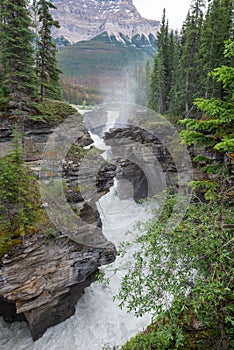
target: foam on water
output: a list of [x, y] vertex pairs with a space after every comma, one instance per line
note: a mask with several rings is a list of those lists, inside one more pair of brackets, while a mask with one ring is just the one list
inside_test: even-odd
[[[120, 285], [121, 278], [126, 271], [126, 268], [129, 257], [134, 252], [134, 247], [130, 247], [128, 254], [124, 259], [118, 256], [114, 263], [106, 267], [107, 274], [112, 276], [110, 279], [110, 284], [106, 285], [96, 282], [86, 289], [84, 294], [77, 304], [75, 313], [73, 316], [57, 326], [49, 328], [43, 336], [35, 342], [32, 341], [28, 327], [25, 322], [9, 324], [0, 319], [0, 350], [100, 350], [109, 345], [121, 345], [138, 332], [145, 328], [150, 322], [150, 316], [147, 315], [142, 318], [137, 318], [132, 314], [127, 313], [126, 310], [120, 310], [117, 301], [113, 301], [113, 297], [117, 292]], [[121, 241], [125, 240], [133, 240], [132, 234], [126, 235], [127, 231], [131, 230], [137, 221], [144, 221], [150, 218], [150, 214], [146, 212], [142, 204], [137, 204], [131, 199], [121, 200], [118, 195], [118, 190], [122, 186], [115, 181], [115, 184], [106, 195], [101, 198], [98, 203], [98, 207], [103, 224], [104, 233], [106, 237], [118, 246]], [[95, 144], [99, 145], [104, 142], [95, 136]], [[117, 268], [119, 269], [118, 274], [112, 274], [112, 271]]]

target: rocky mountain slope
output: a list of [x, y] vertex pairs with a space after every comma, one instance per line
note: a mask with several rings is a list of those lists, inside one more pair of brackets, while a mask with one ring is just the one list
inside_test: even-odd
[[105, 32], [88, 41], [82, 41], [77, 43], [60, 49], [57, 56], [59, 67], [65, 75], [73, 76], [92, 75], [99, 76], [106, 72], [114, 72], [114, 75], [120, 75], [124, 68], [130, 70], [134, 69], [134, 66], [141, 64], [148, 59], [152, 59], [156, 51], [155, 39], [151, 34], [148, 41], [145, 36], [135, 35], [131, 40], [127, 40], [127, 37], [121, 34], [122, 41], [118, 41], [115, 36], [108, 36], [107, 32]]
[[54, 31], [53, 35], [58, 38], [63, 37], [71, 43], [75, 43], [82, 40], [88, 40], [106, 31], [110, 35], [114, 35], [117, 39], [121, 41], [123, 40], [120, 33], [130, 38], [136, 35], [143, 35], [148, 38], [151, 33], [155, 36], [160, 26], [160, 22], [158, 21], [145, 19], [139, 13], [131, 0], [52, 0], [57, 9], [52, 11], [53, 17], [59, 21], [61, 27]]

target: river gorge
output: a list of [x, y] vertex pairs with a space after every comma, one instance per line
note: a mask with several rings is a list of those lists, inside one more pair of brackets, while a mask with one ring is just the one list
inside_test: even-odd
[[[160, 120], [156, 128], [151, 126], [144, 128], [139, 125], [139, 120], [135, 116], [142, 118], [146, 112], [131, 105], [123, 106], [106, 106], [96, 110], [84, 113], [83, 120], [94, 143], [83, 141], [83, 149], [90, 149], [94, 146], [100, 151], [96, 159], [85, 157], [79, 166], [78, 179], [82, 197], [92, 206], [93, 221], [101, 222], [102, 233], [110, 245], [104, 246], [99, 258], [95, 258], [96, 251], [100, 252], [100, 247], [95, 248], [95, 243], [89, 254], [93, 254], [95, 261], [90, 260], [92, 268], [86, 276], [87, 284], [82, 285], [79, 290], [71, 293], [78, 293], [79, 297], [74, 315], [58, 325], [49, 328], [40, 339], [36, 340], [45, 331], [36, 331], [33, 343], [28, 326], [25, 322], [17, 322], [10, 324], [1, 319], [0, 328], [0, 345], [3, 350], [37, 349], [98, 350], [121, 345], [138, 332], [147, 327], [151, 320], [149, 315], [139, 318], [118, 307], [118, 301], [113, 301], [113, 297], [117, 294], [121, 280], [129, 267], [129, 262], [135, 250], [134, 244], [129, 246], [127, 255], [123, 258], [117, 256], [114, 262], [114, 252], [112, 247], [113, 243], [117, 249], [122, 241], [132, 242], [137, 232], [135, 225], [139, 222], [147, 221], [152, 216], [152, 212], [146, 209], [146, 205], [138, 202], [139, 198], [151, 197], [164, 190], [167, 186], [172, 185], [180, 191], [187, 192], [184, 180], [187, 171], [186, 156], [178, 162], [170, 147], [171, 138], [174, 130], [170, 130], [170, 125]], [[111, 282], [107, 285], [97, 281], [88, 286], [92, 281], [89, 274], [103, 264], [109, 264], [103, 269]], [[77, 181], [77, 175], [71, 162], [64, 165], [69, 176], [69, 190], [72, 186], [73, 181]], [[104, 162], [106, 170], [101, 174], [101, 193], [97, 194], [96, 187], [97, 167]], [[66, 302], [59, 299], [63, 306], [59, 313], [70, 306]], [[154, 207], [160, 212], [158, 204], [154, 200], [148, 207]], [[79, 275], [80, 265], [77, 266], [78, 275], [71, 277], [77, 279]], [[37, 168], [32, 161], [31, 167]], [[85, 293], [81, 295], [85, 287]], [[85, 255], [84, 260], [88, 261]], [[50, 207], [50, 202], [46, 204]], [[97, 209], [99, 214], [95, 214]]]

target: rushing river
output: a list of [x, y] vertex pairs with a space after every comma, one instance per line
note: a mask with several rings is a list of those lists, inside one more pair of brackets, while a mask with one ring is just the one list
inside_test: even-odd
[[[109, 346], [114, 346], [121, 345], [138, 332], [145, 328], [150, 322], [150, 317], [147, 315], [142, 318], [137, 318], [132, 314], [127, 313], [126, 310], [120, 310], [117, 301], [113, 301], [113, 297], [117, 292], [120, 285], [121, 277], [126, 271], [127, 262], [135, 247], [130, 247], [128, 254], [124, 259], [118, 257], [114, 263], [105, 267], [108, 276], [111, 275], [110, 284], [106, 285], [99, 282], [96, 282], [86, 289], [84, 294], [77, 304], [75, 314], [64, 322], [54, 327], [49, 328], [43, 336], [35, 342], [32, 341], [29, 330], [25, 322], [20, 322], [9, 324], [0, 319], [0, 350], [100, 350]], [[118, 195], [121, 190], [121, 181], [115, 184], [106, 195], [101, 198], [98, 203], [98, 207], [103, 224], [103, 231], [107, 238], [118, 246], [121, 241], [134, 239], [131, 234], [126, 235], [127, 231], [131, 230], [137, 221], [146, 221], [151, 215], [145, 211], [143, 205], [137, 204], [131, 199], [121, 200]], [[108, 154], [108, 149], [97, 135], [91, 135], [95, 141], [95, 146], [105, 151], [105, 158]], [[113, 114], [110, 113], [108, 118], [111, 122], [110, 127], [113, 127]], [[112, 273], [117, 267], [119, 270], [117, 274]]]

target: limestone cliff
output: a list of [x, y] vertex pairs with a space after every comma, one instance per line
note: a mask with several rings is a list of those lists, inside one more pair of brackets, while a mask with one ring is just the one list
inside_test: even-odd
[[130, 38], [136, 35], [144, 35], [147, 39], [151, 33], [155, 36], [160, 26], [160, 22], [143, 18], [139, 13], [131, 0], [54, 0], [52, 1], [58, 9], [52, 11], [54, 18], [58, 20], [61, 26], [60, 28], [54, 31], [54, 37], [63, 37], [72, 43], [75, 43], [82, 40], [88, 40], [104, 32], [117, 37], [121, 41], [120, 33]]

